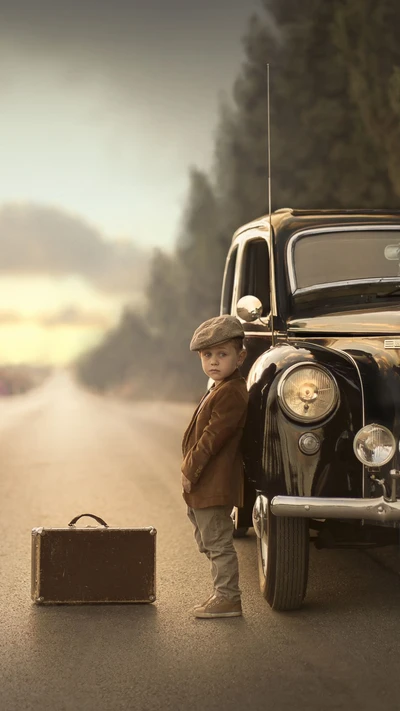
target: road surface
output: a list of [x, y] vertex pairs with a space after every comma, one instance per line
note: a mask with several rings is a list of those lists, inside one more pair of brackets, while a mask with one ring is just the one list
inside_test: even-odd
[[[258, 591], [254, 534], [237, 541], [243, 596], [244, 618], [197, 621], [191, 614], [192, 606], [206, 598], [211, 588], [207, 560], [197, 553], [180, 491], [180, 440], [193, 408], [192, 404], [128, 403], [102, 398], [81, 390], [66, 373], [60, 373], [27, 395], [0, 401], [0, 491], [1, 499], [0, 576], [0, 708], [4, 711], [160, 711], [300, 710], [315, 711], [343, 709], [353, 711], [383, 708], [387, 711], [400, 709], [399, 675], [400, 659], [400, 578], [359, 551], [312, 551], [309, 587], [304, 610], [290, 613], [272, 613]], [[37, 526], [65, 526], [73, 516], [87, 511], [98, 514], [113, 526], [130, 527], [154, 525], [157, 529], [157, 601], [154, 605], [70, 606], [39, 607], [30, 602], [30, 530]]]

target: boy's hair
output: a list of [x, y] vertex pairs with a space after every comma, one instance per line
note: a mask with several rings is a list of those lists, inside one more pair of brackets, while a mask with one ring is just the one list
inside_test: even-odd
[[226, 342], [231, 343], [237, 352], [240, 353], [243, 349], [243, 340], [245, 340], [241, 337], [236, 337], [234, 338], [230, 339]]

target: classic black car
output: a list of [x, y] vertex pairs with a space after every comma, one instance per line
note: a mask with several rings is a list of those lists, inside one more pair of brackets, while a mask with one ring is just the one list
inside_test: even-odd
[[261, 591], [271, 607], [279, 611], [300, 608], [306, 592], [310, 531], [317, 547], [348, 547], [384, 545], [398, 540], [400, 509], [396, 486], [400, 473], [400, 212], [370, 210], [351, 211], [282, 209], [241, 227], [234, 235], [227, 259], [222, 292], [221, 313], [234, 313], [244, 322], [248, 355], [243, 373], [247, 378], [250, 400], [244, 443], [246, 478], [244, 507], [234, 512], [237, 535], [253, 525], [256, 533]]

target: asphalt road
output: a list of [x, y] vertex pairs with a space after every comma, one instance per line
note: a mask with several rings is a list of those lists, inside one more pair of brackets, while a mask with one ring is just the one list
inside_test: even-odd
[[[254, 534], [237, 542], [243, 594], [244, 618], [197, 621], [191, 614], [192, 606], [206, 597], [210, 589], [208, 563], [197, 552], [181, 495], [179, 479], [181, 434], [192, 411], [192, 404], [130, 403], [106, 400], [80, 390], [66, 374], [59, 374], [34, 393], [0, 402], [0, 493], [1, 509], [0, 542], [0, 710], [4, 711], [180, 711], [222, 711], [234, 709], [273, 710], [306, 709], [310, 711], [334, 710], [399, 709], [400, 578], [359, 551], [312, 551], [309, 587], [304, 609], [294, 613], [273, 613], [258, 592]], [[157, 601], [154, 605], [70, 606], [37, 607], [30, 600], [30, 531], [35, 526], [65, 526], [73, 516], [88, 511], [98, 514], [113, 526], [130, 527], [154, 525], [157, 529]]]

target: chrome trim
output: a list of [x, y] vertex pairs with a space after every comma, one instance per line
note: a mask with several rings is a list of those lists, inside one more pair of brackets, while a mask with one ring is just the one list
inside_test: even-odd
[[[301, 452], [307, 455], [312, 456], [320, 450], [321, 446], [321, 441], [320, 437], [313, 432], [305, 432], [299, 437], [298, 444], [299, 448]], [[305, 439], [310, 437], [314, 444], [312, 450], [307, 450], [304, 444]]]
[[399, 277], [378, 277], [380, 278], [359, 279], [338, 281], [332, 282], [326, 282], [308, 287], [305, 287], [297, 289], [297, 287], [293, 293], [292, 291], [293, 295], [316, 291], [320, 291], [322, 289], [331, 288], [337, 286], [341, 286], [359, 284], [367, 284], [374, 283], [378, 284], [389, 283], [393, 283], [397, 284], [399, 281]]
[[264, 495], [260, 494], [257, 497], [253, 507], [252, 515], [252, 519], [253, 525], [256, 535], [260, 538], [262, 538], [267, 521], [268, 499]]
[[[309, 337], [317, 335], [347, 335], [351, 333], [353, 337], [360, 336], [371, 339], [382, 336], [389, 336], [393, 333], [394, 338], [398, 338], [400, 315], [400, 306], [397, 302], [394, 306], [378, 308], [369, 304], [370, 308], [356, 311], [348, 311], [344, 310], [333, 313], [326, 312], [316, 316], [311, 312], [309, 316], [297, 317], [287, 321], [288, 332], [291, 336], [299, 334], [303, 340], [305, 334]], [[396, 284], [396, 289], [400, 284], [400, 279]], [[322, 299], [322, 295], [318, 298]]]
[[396, 338], [394, 339], [385, 339], [384, 342], [384, 348], [387, 349], [396, 349], [394, 350], [400, 349], [400, 338]]
[[329, 498], [290, 496], [277, 496], [272, 499], [271, 510], [275, 516], [312, 518], [321, 519], [349, 519], [383, 521], [400, 521], [400, 500], [390, 501], [382, 497], [361, 499], [349, 498]]
[[[279, 379], [277, 387], [277, 393], [279, 404], [286, 415], [297, 422], [304, 423], [316, 423], [325, 419], [338, 407], [340, 395], [339, 388], [336, 379], [328, 369], [312, 361], [303, 361], [294, 364], [286, 369]], [[281, 393], [283, 385], [290, 373], [300, 368], [312, 368], [324, 372], [333, 382], [336, 390], [336, 394], [334, 403], [329, 411], [321, 417], [315, 418], [300, 417], [291, 411], [284, 403]]]
[[266, 215], [251, 222], [241, 226], [235, 231], [232, 238], [232, 242], [239, 237], [241, 237], [247, 232], [251, 230], [258, 229], [265, 229], [269, 230], [270, 223], [269, 220], [269, 215]]
[[272, 332], [271, 331], [267, 331], [261, 332], [257, 331], [245, 331], [245, 337], [262, 337], [264, 338], [269, 336], [270, 338], [272, 334]]
[[[382, 231], [400, 230], [400, 225], [383, 225], [379, 224], [373, 225], [370, 224], [366, 225], [351, 225], [335, 227], [333, 226], [302, 230], [294, 234], [290, 239], [287, 246], [288, 266], [288, 271], [290, 286], [292, 294], [296, 293], [302, 293], [304, 289], [297, 290], [293, 260], [293, 253], [294, 243], [301, 237], [306, 235], [330, 233], [335, 232], [364, 231], [369, 231], [373, 230]], [[355, 280], [341, 282], [333, 282], [328, 285], [321, 285], [304, 288], [307, 290], [319, 289], [338, 284], [355, 283], [359, 283]], [[374, 280], [359, 280], [360, 283], [370, 283]], [[382, 282], [382, 279], [377, 280]]]

